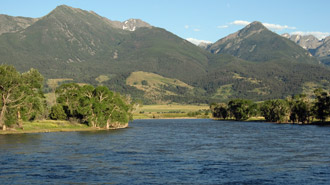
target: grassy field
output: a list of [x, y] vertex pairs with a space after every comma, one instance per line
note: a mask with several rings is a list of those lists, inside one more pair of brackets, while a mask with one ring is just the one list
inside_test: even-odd
[[[137, 109], [133, 115], [135, 120], [136, 119], [149, 119], [156, 118], [154, 119], [169, 118], [208, 118], [210, 117], [210, 113], [208, 113], [209, 107], [208, 105], [191, 105], [169, 104], [163, 104], [161, 105], [145, 105]], [[197, 115], [197, 112], [199, 112], [199, 115]], [[204, 114], [207, 113], [207, 115]]]
[[98, 128], [93, 128], [83, 124], [73, 123], [71, 123], [67, 121], [44, 120], [38, 120], [40, 121], [28, 122], [24, 122], [22, 128], [11, 128], [5, 131], [0, 131], [0, 134], [9, 134], [30, 133], [51, 132], [77, 131], [84, 131], [103, 130]]
[[167, 103], [169, 101], [163, 101], [161, 100], [164, 95], [178, 95], [176, 92], [169, 90], [164, 89], [164, 85], [166, 87], [177, 87], [186, 88], [193, 93], [193, 87], [179, 80], [170, 78], [167, 78], [157, 74], [140, 71], [137, 71], [137, 72], [130, 73], [132, 74], [126, 79], [126, 84], [132, 86], [136, 87], [136, 88], [145, 92], [145, 96], [146, 98], [151, 100], [156, 103], [159, 104]]

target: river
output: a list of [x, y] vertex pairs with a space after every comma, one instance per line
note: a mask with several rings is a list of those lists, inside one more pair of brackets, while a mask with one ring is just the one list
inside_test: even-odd
[[330, 184], [330, 127], [310, 126], [253, 122], [214, 121], [205, 119], [185, 120], [177, 119], [173, 120], [136, 120], [131, 123], [129, 128], [120, 130], [85, 132], [64, 132], [9, 135], [0, 135], [0, 184], [300, 184]]

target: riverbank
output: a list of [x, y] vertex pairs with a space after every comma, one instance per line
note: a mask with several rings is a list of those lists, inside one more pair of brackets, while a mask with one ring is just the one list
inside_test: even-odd
[[[68, 121], [43, 120], [37, 120], [39, 121], [29, 122], [24, 122], [22, 127], [20, 128], [8, 128], [8, 129], [4, 131], [0, 130], [0, 134], [17, 134], [34, 133], [55, 132], [67, 132], [88, 131], [94, 131], [109, 130], [104, 128], [90, 127], [86, 125], [77, 123], [72, 123]], [[120, 124], [113, 126], [115, 127], [110, 127], [110, 131], [112, 129], [119, 129], [126, 128], [128, 127], [128, 123], [126, 124], [120, 125]]]
[[211, 114], [209, 110], [209, 106], [207, 105], [192, 105], [172, 104], [161, 104], [157, 105], [144, 105], [141, 107], [137, 108], [135, 112], [133, 114], [133, 118], [136, 119], [200, 119], [211, 118]]
[[228, 119], [212, 118], [213, 120], [220, 121], [224, 121], [241, 122], [253, 122], [268, 123], [281, 124], [285, 124], [302, 125], [309, 125], [326, 126], [330, 126], [330, 119], [328, 119], [324, 122], [318, 121], [314, 121], [310, 123], [304, 123], [304, 124], [300, 122], [299, 123], [285, 122], [267, 122], [264, 117], [252, 117], [247, 120], [241, 121], [236, 121], [236, 120], [232, 118]]

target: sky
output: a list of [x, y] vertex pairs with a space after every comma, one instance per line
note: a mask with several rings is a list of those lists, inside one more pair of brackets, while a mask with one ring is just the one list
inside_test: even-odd
[[124, 21], [131, 18], [140, 19], [154, 26], [163, 28], [177, 35], [182, 38], [198, 42], [203, 41], [214, 42], [228, 35], [237, 31], [253, 21], [260, 21], [269, 29], [279, 34], [287, 33], [312, 34], [321, 39], [330, 34], [330, 0], [27, 0], [0, 0], [0, 14], [5, 14], [13, 16], [18, 16], [38, 18], [46, 15], [58, 6], [64, 4], [72, 7], [95, 12], [98, 14], [111, 20]]

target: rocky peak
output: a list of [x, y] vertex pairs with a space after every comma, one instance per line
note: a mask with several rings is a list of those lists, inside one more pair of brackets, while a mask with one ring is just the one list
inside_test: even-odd
[[315, 49], [320, 46], [323, 42], [323, 41], [316, 38], [315, 36], [311, 35], [303, 35], [295, 34], [291, 35], [287, 33], [281, 35], [286, 38], [287, 38], [292, 41], [296, 43], [302, 47], [307, 50], [311, 49]]
[[268, 30], [262, 23], [258, 21], [255, 21], [251, 23], [238, 32], [238, 36], [248, 36], [252, 35], [256, 33], [260, 33], [261, 31]]
[[124, 21], [122, 24], [122, 28], [123, 30], [134, 31], [137, 29], [135, 28], [145, 27], [149, 27], [150, 29], [151, 25], [139, 19], [131, 19]]

